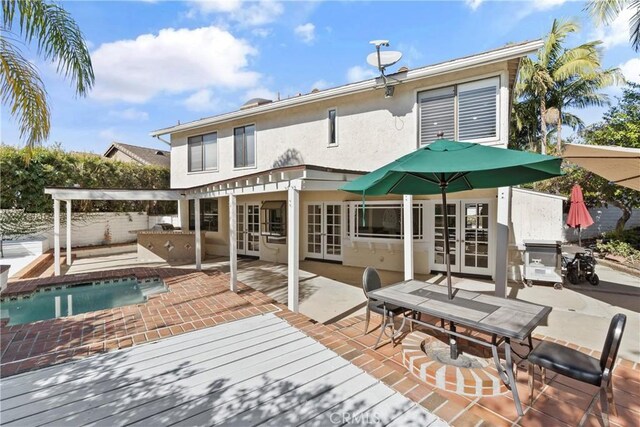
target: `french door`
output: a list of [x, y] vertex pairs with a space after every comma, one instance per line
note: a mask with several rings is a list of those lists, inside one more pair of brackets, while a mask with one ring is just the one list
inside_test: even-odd
[[[492, 275], [493, 245], [491, 236], [493, 232], [491, 219], [494, 215], [493, 203], [486, 200], [463, 200], [447, 203], [447, 211], [449, 227], [450, 257], [451, 272], [486, 275]], [[442, 203], [435, 203], [434, 208], [433, 249], [432, 270], [446, 271], [445, 254], [444, 223], [443, 207]]]
[[237, 248], [238, 254], [254, 256], [259, 256], [260, 232], [260, 204], [237, 204]]
[[306, 257], [311, 258], [342, 261], [342, 253], [343, 209], [342, 204], [328, 202], [330, 203], [315, 203], [306, 205], [307, 233], [307, 238]]

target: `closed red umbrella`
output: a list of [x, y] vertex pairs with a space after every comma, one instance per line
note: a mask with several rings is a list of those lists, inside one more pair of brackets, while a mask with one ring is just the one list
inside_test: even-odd
[[581, 246], [581, 230], [588, 227], [594, 223], [594, 222], [585, 205], [581, 187], [577, 184], [575, 184], [572, 189], [571, 196], [571, 203], [569, 212], [566, 223], [569, 227], [578, 228], [579, 234], [579, 246]]

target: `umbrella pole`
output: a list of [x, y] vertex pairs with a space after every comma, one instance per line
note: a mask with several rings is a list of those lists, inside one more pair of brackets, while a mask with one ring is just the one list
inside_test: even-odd
[[579, 246], [581, 249], [581, 227], [579, 224], [578, 228], [579, 238]]
[[[450, 301], [453, 297], [452, 292], [451, 274], [450, 255], [449, 229], [448, 224], [448, 209], [446, 195], [447, 182], [443, 179], [440, 184], [442, 192], [443, 213], [444, 227], [445, 251], [445, 258], [447, 277], [447, 286], [448, 298]], [[451, 359], [456, 360], [458, 356], [457, 338], [452, 334], [449, 339], [450, 349], [450, 355]], [[450, 322], [450, 330], [455, 333], [455, 326], [454, 322]]]

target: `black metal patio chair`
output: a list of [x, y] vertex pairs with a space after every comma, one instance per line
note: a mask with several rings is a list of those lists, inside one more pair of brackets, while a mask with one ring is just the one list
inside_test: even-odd
[[[375, 300], [370, 297], [370, 292], [382, 288], [381, 279], [376, 269], [372, 267], [367, 267], [363, 274], [363, 290], [367, 299], [364, 332], [365, 336], [368, 332], [368, 328], [370, 321], [371, 312], [379, 314], [383, 317], [380, 334], [373, 349], [378, 347], [383, 334], [386, 334], [386, 328], [391, 327], [391, 335], [388, 335], [395, 346], [395, 340], [401, 333], [406, 321], [406, 316], [402, 316], [402, 323], [396, 334], [394, 321], [396, 316], [405, 314], [409, 312], [413, 315], [412, 310], [392, 304], [384, 304], [383, 302]], [[410, 327], [413, 331], [413, 323], [411, 322]]]
[[586, 421], [588, 414], [594, 405], [596, 398], [600, 395], [602, 418], [605, 426], [609, 425], [608, 415], [610, 410], [613, 415], [617, 414], [613, 398], [612, 375], [626, 322], [625, 314], [618, 313], [612, 319], [599, 360], [579, 351], [553, 342], [543, 341], [528, 355], [529, 371], [530, 406], [533, 402], [534, 384], [534, 370], [536, 365], [541, 368], [541, 378], [543, 386], [545, 382], [545, 370], [548, 369], [559, 374], [593, 385], [599, 388], [593, 397], [585, 414], [582, 418], [580, 426]]

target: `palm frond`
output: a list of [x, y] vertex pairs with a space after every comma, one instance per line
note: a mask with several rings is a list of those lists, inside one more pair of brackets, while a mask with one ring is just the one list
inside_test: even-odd
[[634, 13], [631, 17], [629, 23], [630, 27], [630, 39], [632, 46], [636, 52], [640, 52], [640, 0], [635, 0], [630, 2], [629, 7], [636, 11]]
[[590, 0], [585, 7], [585, 8], [598, 23], [603, 24], [608, 24], [613, 21], [624, 8], [628, 0]]
[[39, 51], [45, 59], [57, 62], [57, 68], [65, 77], [70, 79], [78, 95], [85, 96], [94, 84], [94, 75], [88, 48], [83, 38], [81, 30], [73, 19], [63, 8], [56, 4], [48, 4], [40, 0], [2, 0], [2, 6], [4, 17], [3, 22], [6, 29], [10, 30], [16, 20], [22, 35], [28, 43], [35, 39]]
[[580, 131], [584, 129], [585, 125], [583, 121], [577, 116], [573, 114], [567, 112], [563, 112], [562, 117], [562, 121], [563, 125], [565, 125], [569, 126], [574, 130]]
[[12, 116], [16, 118], [19, 124], [20, 138], [26, 141], [27, 147], [31, 148], [43, 142], [48, 137], [50, 128], [50, 114], [47, 101], [47, 95], [42, 82], [35, 67], [23, 57], [19, 50], [13, 46], [4, 35], [0, 39], [0, 95], [3, 104], [8, 105]]

